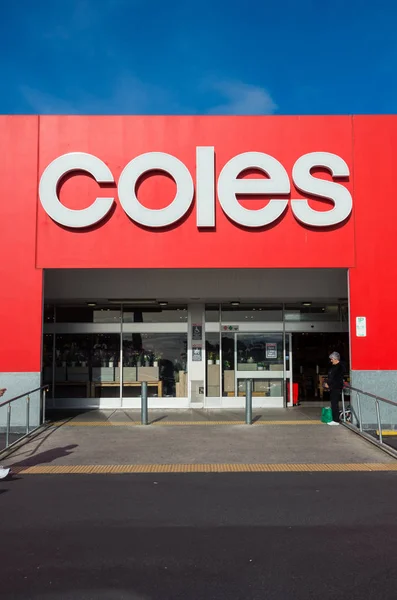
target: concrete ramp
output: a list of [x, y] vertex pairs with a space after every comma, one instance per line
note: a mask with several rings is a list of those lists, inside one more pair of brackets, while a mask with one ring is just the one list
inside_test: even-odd
[[28, 474], [43, 473], [166, 472], [319, 471], [397, 470], [397, 461], [344, 427], [329, 427], [319, 421], [319, 409], [298, 408], [294, 410], [271, 410], [254, 415], [255, 422], [252, 426], [243, 424], [244, 413], [238, 412], [224, 412], [184, 411], [150, 414], [151, 426], [141, 426], [138, 412], [122, 411], [94, 412], [66, 417], [48, 426], [46, 430], [2, 461], [5, 466], [12, 466], [13, 471]]

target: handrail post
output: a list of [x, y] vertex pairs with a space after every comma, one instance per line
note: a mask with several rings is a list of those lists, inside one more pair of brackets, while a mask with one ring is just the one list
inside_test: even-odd
[[344, 390], [342, 388], [342, 407], [343, 421], [346, 422], [345, 404]]
[[379, 401], [377, 397], [376, 400], [376, 410], [378, 423], [379, 437], [379, 441], [382, 445], [383, 441], [382, 430], [380, 414]]
[[360, 396], [358, 392], [357, 391], [356, 395], [358, 410], [359, 422], [359, 426], [360, 432], [363, 432], [362, 419], [361, 407]]
[[141, 385], [141, 425], [148, 425], [148, 403], [147, 386], [147, 382], [142, 382]]
[[8, 404], [7, 409], [7, 419], [6, 438], [6, 448], [8, 448], [9, 444], [9, 438], [11, 419], [11, 404]]
[[26, 434], [30, 433], [29, 432], [29, 428], [30, 410], [30, 397], [28, 393], [26, 400]]
[[42, 409], [42, 424], [46, 423], [45, 422], [46, 404], [46, 396], [47, 388], [44, 388], [43, 392]]
[[246, 383], [246, 396], [245, 417], [245, 421], [247, 425], [252, 425], [252, 380], [247, 378]]

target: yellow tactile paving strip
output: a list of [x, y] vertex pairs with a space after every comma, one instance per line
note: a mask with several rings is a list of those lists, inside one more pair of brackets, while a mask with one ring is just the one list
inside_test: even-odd
[[[55, 426], [90, 427], [120, 427], [139, 426], [141, 425], [139, 421], [61, 421], [50, 423], [50, 425]], [[237, 425], [244, 425], [246, 421], [159, 421], [148, 424], [155, 427], [164, 426], [213, 426], [226, 425], [230, 426]], [[264, 426], [269, 425], [317, 425], [322, 424], [320, 420], [295, 420], [291, 421], [281, 420], [275, 420], [271, 421], [257, 421], [252, 424]]]
[[397, 461], [389, 463], [357, 463], [335, 464], [268, 464], [264, 463], [254, 464], [156, 464], [112, 465], [52, 465], [21, 467], [12, 468], [14, 473], [29, 475], [47, 474], [51, 475], [72, 474], [135, 474], [176, 473], [252, 473], [297, 472], [374, 472], [397, 471]]

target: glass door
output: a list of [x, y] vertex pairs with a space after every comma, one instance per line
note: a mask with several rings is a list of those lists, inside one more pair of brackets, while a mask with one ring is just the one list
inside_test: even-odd
[[283, 406], [285, 382], [284, 371], [284, 346], [282, 333], [236, 333], [236, 380], [236, 389], [239, 396], [246, 396], [246, 379], [253, 379], [253, 405], [260, 405]]
[[284, 370], [285, 392], [285, 405], [291, 408], [294, 404], [294, 399], [298, 400], [298, 384], [293, 385], [293, 373], [292, 346], [292, 334], [285, 334], [285, 341], [284, 364]]

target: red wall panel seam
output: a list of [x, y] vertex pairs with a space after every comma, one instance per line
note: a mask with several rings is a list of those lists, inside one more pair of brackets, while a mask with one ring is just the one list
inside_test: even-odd
[[356, 224], [356, 205], [355, 182], [355, 129], [355, 118], [356, 117], [352, 116], [351, 130], [352, 136], [352, 169], [353, 173], [352, 182], [352, 195], [354, 204], [353, 205], [353, 251], [354, 267], [358, 266], [357, 265], [357, 255]]

